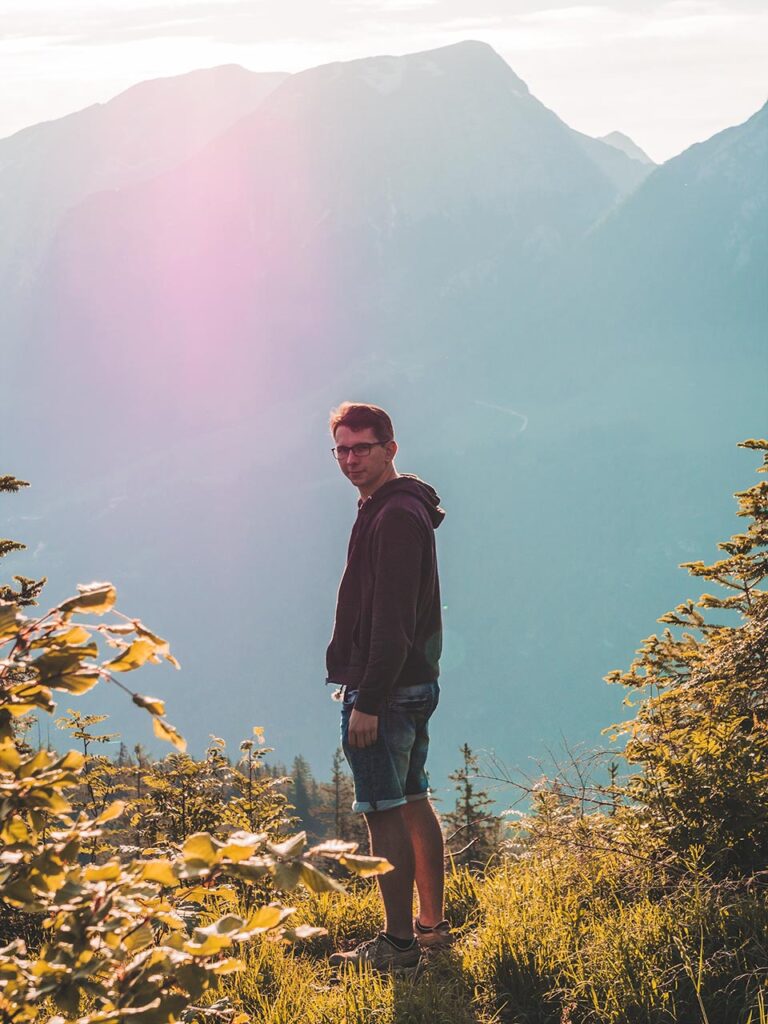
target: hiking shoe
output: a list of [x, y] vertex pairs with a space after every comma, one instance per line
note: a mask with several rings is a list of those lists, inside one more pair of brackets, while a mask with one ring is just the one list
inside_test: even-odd
[[365, 941], [351, 951], [333, 953], [328, 961], [333, 967], [352, 966], [358, 967], [367, 964], [373, 969], [381, 972], [416, 968], [420, 962], [420, 946], [415, 940], [411, 947], [401, 951], [386, 939], [383, 933], [379, 933], [375, 938]]
[[427, 928], [420, 924], [417, 917], [414, 921], [414, 930], [418, 945], [423, 949], [428, 950], [433, 949], [446, 948], [452, 944], [455, 937], [447, 920], [443, 920], [433, 927]]

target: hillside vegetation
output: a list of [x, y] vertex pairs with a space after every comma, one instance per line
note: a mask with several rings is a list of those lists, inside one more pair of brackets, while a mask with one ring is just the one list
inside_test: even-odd
[[[38, 619], [21, 612], [36, 602], [44, 582], [19, 578], [0, 595], [0, 682], [0, 895], [0, 1021], [79, 1020], [84, 1024], [131, 1021], [314, 1022], [601, 1024], [755, 1024], [765, 1022], [768, 826], [768, 594], [759, 588], [768, 574], [768, 480], [736, 495], [747, 529], [719, 546], [725, 557], [713, 564], [686, 562], [685, 569], [718, 587], [662, 616], [663, 633], [645, 639], [631, 667], [605, 677], [625, 689], [634, 716], [608, 730], [620, 746], [606, 783], [591, 783], [577, 762], [569, 775], [535, 785], [530, 809], [499, 838], [490, 830], [482, 797], [470, 787], [471, 750], [455, 779], [483, 825], [461, 817], [460, 801], [450, 821], [488, 854], [482, 866], [457, 853], [449, 865], [447, 914], [459, 937], [451, 952], [432, 956], [415, 976], [335, 975], [326, 963], [329, 949], [352, 946], [380, 926], [378, 898], [371, 877], [389, 866], [359, 853], [345, 837], [308, 847], [304, 833], [296, 834], [281, 781], [264, 769], [260, 734], [244, 742], [233, 765], [214, 742], [200, 763], [189, 757], [160, 700], [135, 693], [122, 684], [123, 673], [171, 655], [168, 643], [137, 620], [115, 614], [114, 587], [94, 583]], [[29, 716], [54, 712], [53, 692], [77, 695], [101, 682], [114, 682], [151, 715], [156, 733], [178, 749], [159, 763], [125, 756], [120, 764], [96, 754], [98, 718], [70, 710], [62, 721], [83, 748], [64, 755], [30, 746]], [[749, 440], [741, 444], [762, 454], [761, 472], [768, 472], [768, 440]], [[6, 476], [1, 489], [13, 491], [23, 484]], [[19, 545], [0, 541], [0, 555]]]

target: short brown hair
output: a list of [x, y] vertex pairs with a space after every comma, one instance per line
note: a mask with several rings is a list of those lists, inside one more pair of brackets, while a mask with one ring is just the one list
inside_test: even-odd
[[331, 411], [329, 424], [331, 433], [334, 437], [338, 426], [345, 426], [352, 430], [357, 431], [371, 428], [379, 442], [387, 442], [394, 439], [394, 429], [389, 415], [381, 408], [372, 404], [358, 403], [346, 401]]

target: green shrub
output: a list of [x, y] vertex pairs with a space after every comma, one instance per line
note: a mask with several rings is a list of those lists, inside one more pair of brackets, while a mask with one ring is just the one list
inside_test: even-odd
[[[227, 833], [220, 838], [196, 829], [204, 812], [194, 781], [179, 790], [189, 802], [182, 827], [175, 833], [165, 825], [164, 848], [129, 852], [115, 843], [116, 822], [131, 812], [125, 799], [112, 799], [122, 783], [117, 767], [88, 752], [99, 737], [88, 730], [102, 718], [70, 711], [65, 723], [83, 743], [84, 751], [31, 750], [17, 724], [33, 713], [53, 713], [55, 693], [83, 694], [104, 680], [115, 684], [151, 715], [156, 736], [172, 743], [184, 758], [185, 741], [166, 719], [163, 701], [132, 692], [119, 676], [162, 658], [178, 666], [166, 642], [136, 619], [117, 613], [115, 588], [107, 582], [81, 586], [76, 594], [35, 619], [21, 613], [40, 593], [21, 579], [20, 591], [3, 591], [11, 600], [0, 600], [0, 835], [0, 900], [10, 911], [2, 925], [6, 943], [0, 950], [0, 1021], [33, 1021], [49, 1006], [86, 1024], [117, 1024], [129, 1018], [139, 1024], [177, 1020], [227, 975], [245, 970], [240, 953], [245, 943], [264, 936], [297, 939], [317, 934], [310, 926], [289, 927], [292, 910], [275, 901], [261, 906], [238, 900], [235, 885], [245, 891], [269, 879], [276, 893], [303, 885], [322, 892], [341, 888], [312, 863], [316, 856], [334, 857], [355, 872], [373, 873], [385, 867], [382, 861], [353, 855], [355, 844], [338, 843], [307, 851], [304, 833], [275, 842], [268, 833], [235, 826], [256, 819], [253, 789], [234, 793]], [[223, 766], [219, 757], [209, 759], [214, 777]], [[0, 555], [14, 549], [14, 542], [3, 542]], [[185, 776], [186, 760], [171, 767]], [[0, 478], [1, 489], [13, 490], [8, 478]], [[108, 658], [101, 655], [100, 642], [111, 648]], [[171, 811], [166, 820], [178, 823]]]
[[[717, 583], [727, 592], [723, 597], [704, 593], [696, 603], [685, 602], [659, 620], [668, 624], [662, 636], [648, 637], [628, 673], [612, 672], [606, 679], [620, 683], [642, 698], [634, 719], [612, 729], [615, 736], [627, 736], [624, 756], [631, 765], [641, 768], [628, 785], [627, 797], [646, 811], [646, 819], [668, 851], [684, 856], [695, 846], [719, 875], [752, 873], [768, 864], [768, 594], [758, 588], [768, 574], [768, 480], [738, 494], [738, 515], [751, 521], [746, 531], [719, 545], [728, 557], [708, 566], [702, 562], [684, 563], [691, 574]], [[741, 618], [740, 625], [709, 624], [698, 609], [716, 609]], [[760, 472], [768, 472], [768, 441], [749, 440], [741, 445], [764, 453]], [[675, 636], [669, 626], [682, 627], [682, 635]]]

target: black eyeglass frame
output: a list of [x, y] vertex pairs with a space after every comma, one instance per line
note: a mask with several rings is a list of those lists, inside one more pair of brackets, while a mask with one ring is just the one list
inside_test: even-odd
[[[347, 459], [351, 453], [355, 453], [358, 458], [367, 458], [370, 454], [372, 447], [380, 445], [384, 446], [391, 443], [391, 439], [383, 442], [379, 441], [375, 442], [363, 442], [350, 446], [346, 446], [342, 445], [331, 449], [332, 455], [336, 461], [343, 461]], [[344, 453], [342, 456], [338, 455], [340, 448]], [[357, 451], [354, 449], [362, 449]]]

